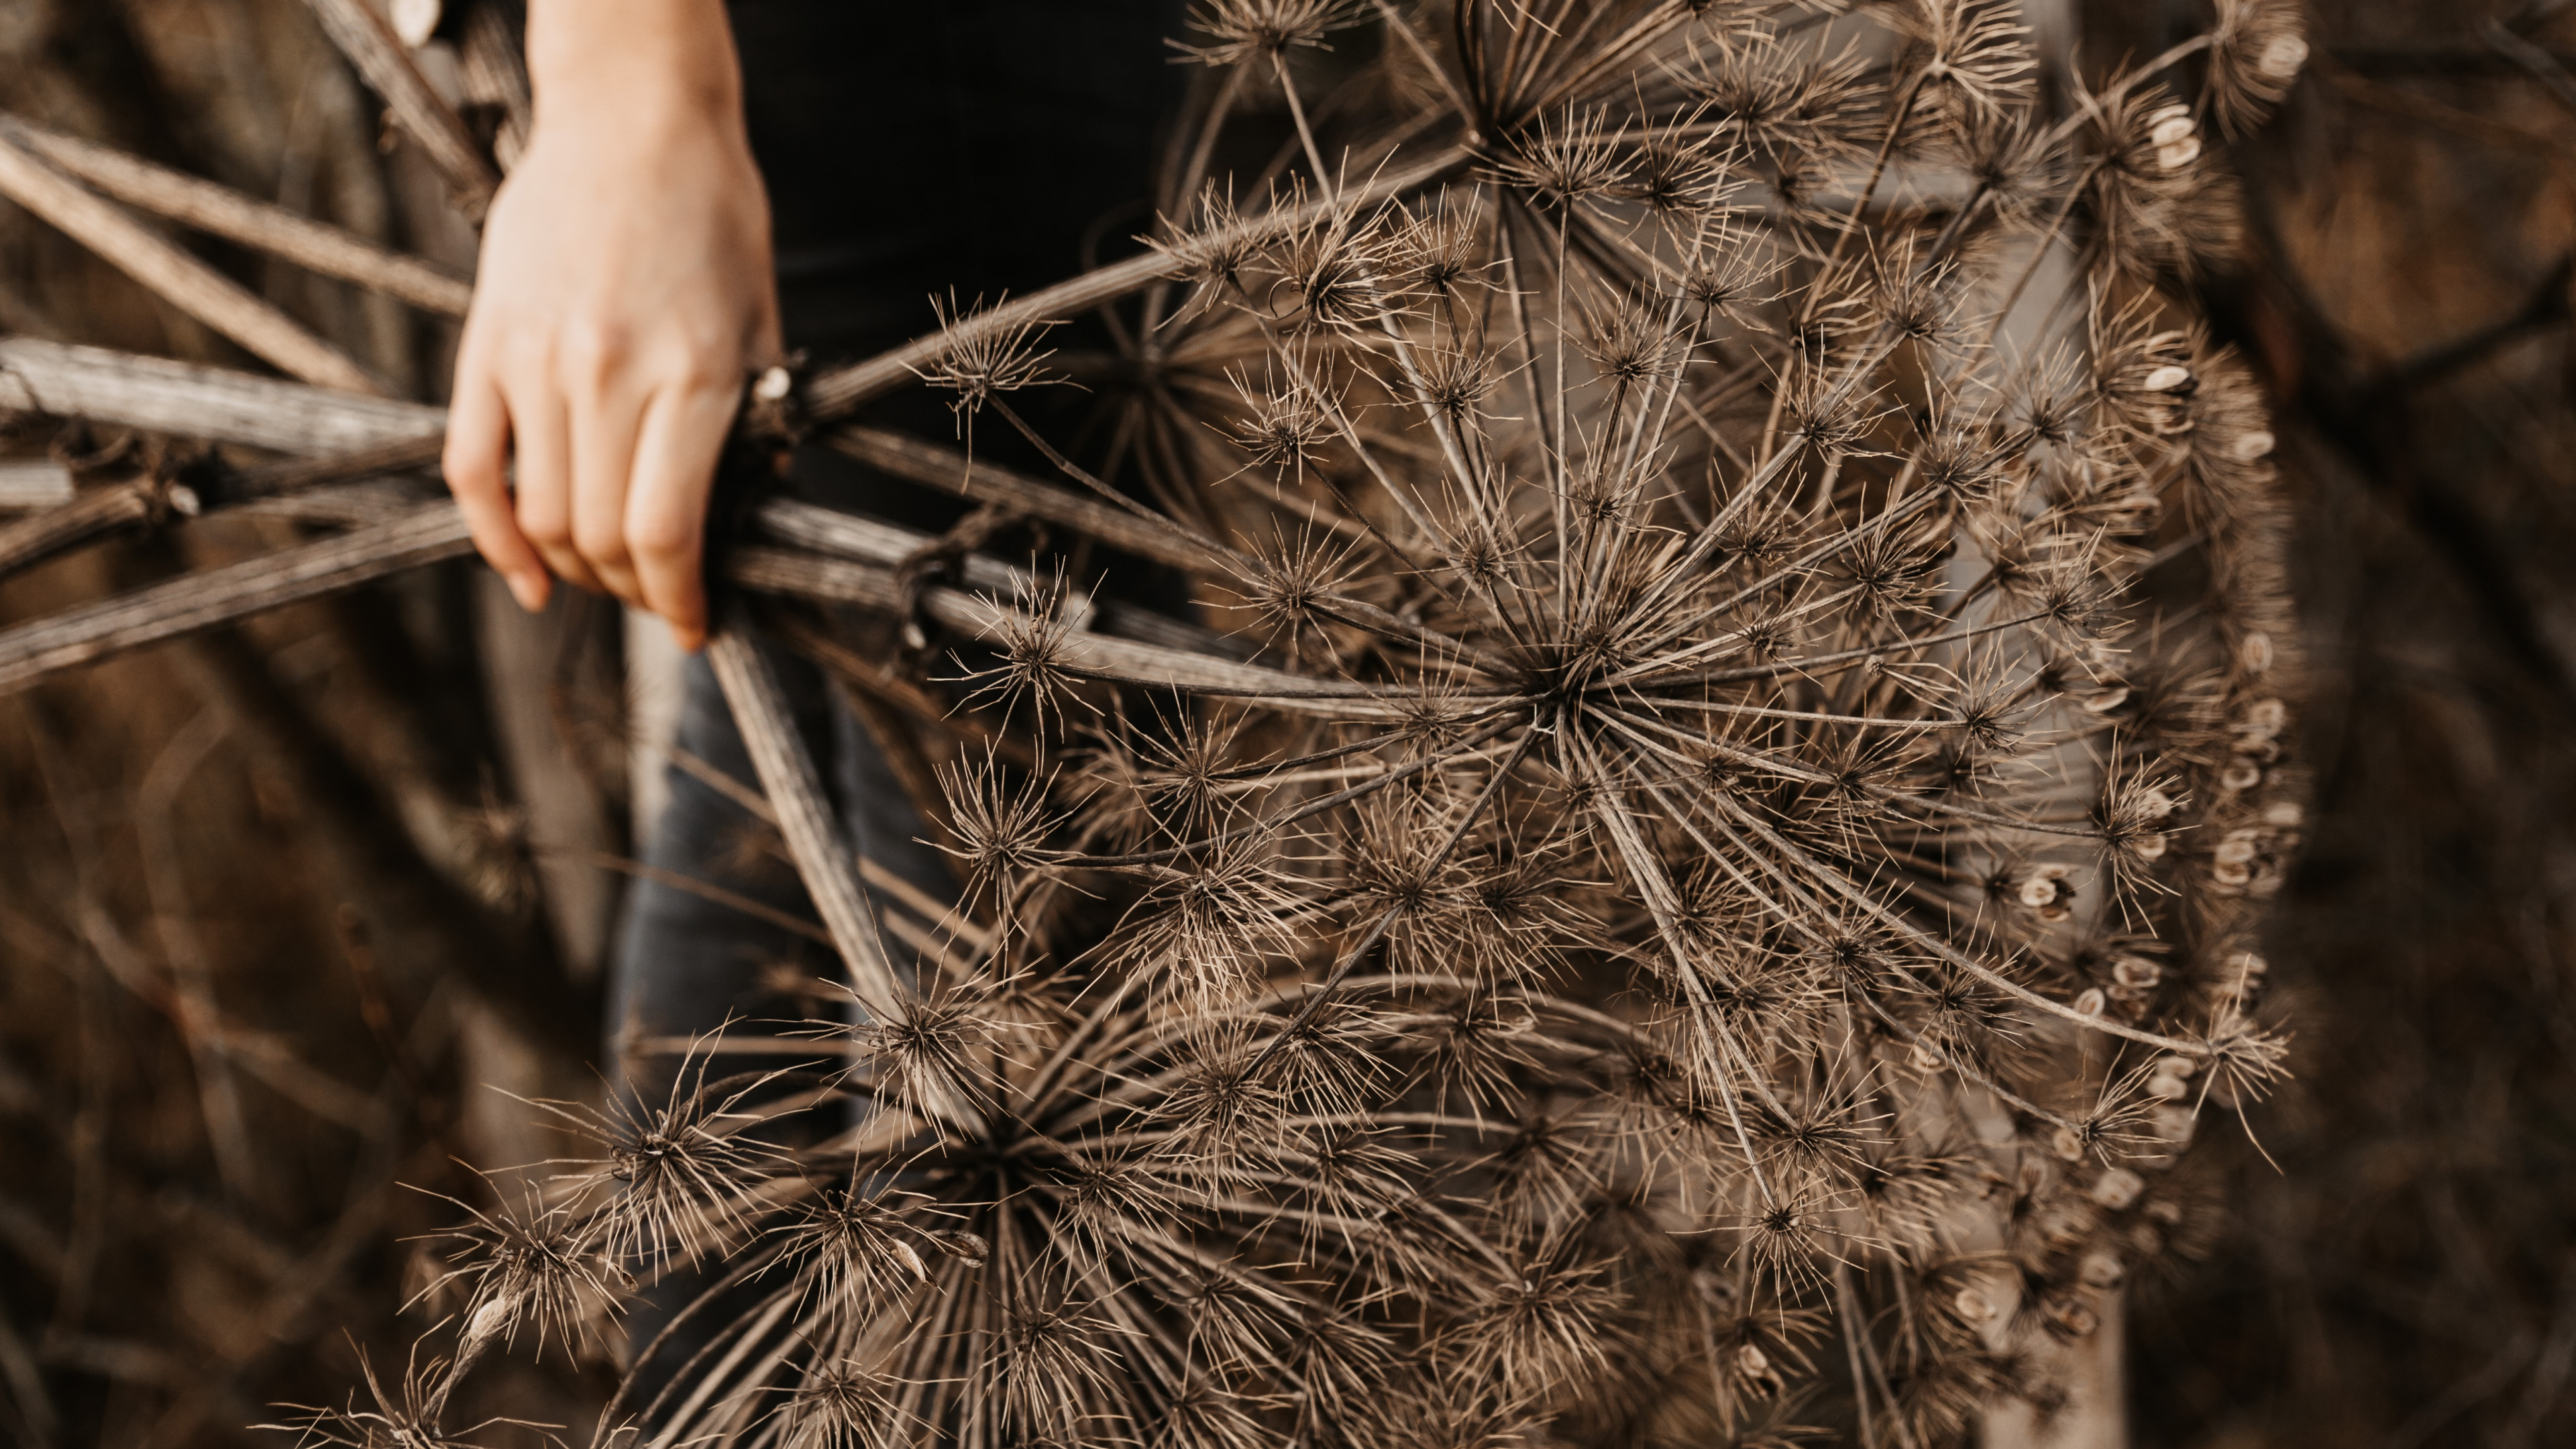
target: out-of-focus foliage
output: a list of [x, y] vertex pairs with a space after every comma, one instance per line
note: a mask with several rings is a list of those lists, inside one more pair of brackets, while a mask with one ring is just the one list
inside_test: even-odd
[[[2283, 893], [2271, 934], [2276, 983], [2299, 1023], [2295, 1082], [2259, 1132], [2275, 1166], [2242, 1147], [2224, 1186], [2234, 1225], [2205, 1267], [2139, 1294], [2132, 1311], [2134, 1408], [2141, 1443], [2300, 1446], [2566, 1443], [2576, 1435], [2576, 899], [2576, 414], [2572, 408], [2568, 260], [2576, 248], [2576, 15], [2562, 4], [2328, 0], [2312, 7], [2310, 73], [2270, 128], [2230, 149], [2246, 187], [2247, 261], [2210, 288], [2212, 313], [2265, 375], [2299, 519], [2296, 565], [2316, 684], [2303, 744], [2317, 779], [2308, 856]], [[2194, 7], [2103, 3], [2088, 7], [2089, 45], [2102, 58], [2158, 48]]]
[[[470, 574], [451, 568], [100, 668], [0, 702], [0, 1443], [158, 1446], [276, 1442], [249, 1430], [277, 1400], [335, 1400], [358, 1369], [358, 1348], [399, 1366], [414, 1235], [443, 1223], [452, 1208], [413, 1189], [473, 1191], [454, 1157], [523, 1160], [555, 1150], [489, 1085], [578, 1096], [588, 1076], [580, 1010], [549, 1022], [458, 977], [475, 955], [577, 1006], [581, 997], [529, 900], [527, 843], [480, 682]], [[0, 8], [0, 110], [118, 146], [396, 244], [452, 256], [461, 230], [412, 157], [378, 147], [377, 108], [297, 0], [24, 0]], [[0, 324], [7, 332], [240, 366], [257, 364], [25, 213], [0, 202]], [[405, 390], [442, 378], [445, 330], [350, 288], [202, 241], [202, 253]], [[247, 517], [85, 552], [13, 578], [0, 591], [0, 616], [12, 621], [295, 539], [291, 525]], [[148, 445], [111, 430], [11, 426], [8, 454], [116, 471]], [[588, 1394], [560, 1372], [511, 1367], [476, 1392], [531, 1419], [577, 1423]], [[534, 698], [543, 700], [549, 654], [537, 647]]]

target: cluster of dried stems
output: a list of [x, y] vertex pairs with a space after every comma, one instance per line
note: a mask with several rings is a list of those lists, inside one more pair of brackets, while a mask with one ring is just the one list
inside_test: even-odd
[[[902, 353], [754, 393], [749, 429], [824, 437], [864, 461], [984, 505], [946, 541], [774, 498], [719, 569], [772, 608], [767, 624], [892, 705], [931, 830], [960, 862], [960, 906], [863, 889], [765, 660], [739, 624], [712, 648], [778, 829], [846, 966], [847, 1011], [809, 1023], [817, 1064], [715, 1081], [693, 1056], [667, 1093], [557, 1109], [599, 1152], [500, 1177], [422, 1298], [449, 1311], [402, 1376], [298, 1421], [308, 1439], [364, 1446], [469, 1442], [447, 1400], [496, 1350], [591, 1342], [638, 1287], [702, 1277], [686, 1365], [610, 1405], [601, 1442], [1045, 1445], [1955, 1443], [2001, 1400], [2063, 1407], [2056, 1366], [2193, 1227], [2170, 1172], [2204, 1114], [2243, 1111], [2282, 1069], [2249, 935], [2301, 824], [2283, 741], [2295, 667], [2270, 440], [2250, 378], [2195, 327], [2180, 281], [2229, 241], [2233, 193], [2203, 143], [2258, 120], [2306, 56], [2288, 6], [2224, 0], [2208, 33], [2109, 77], [2047, 76], [2008, 7], [1975, 2], [1207, 0], [1181, 55], [1209, 69], [1172, 147], [1149, 251], [1058, 288], [961, 317]], [[8, 361], [25, 406], [325, 456], [143, 479], [125, 502], [0, 533], [12, 564], [170, 511], [258, 503], [348, 529], [294, 550], [0, 632], [7, 683], [460, 552], [454, 510], [369, 481], [432, 457], [436, 417], [311, 403], [358, 451], [243, 436], [216, 377], [19, 343]], [[1088, 468], [1032, 424], [1016, 400], [1050, 380], [1049, 323], [1094, 308], [1119, 346], [1120, 405]], [[970, 552], [1038, 523], [1187, 577], [1197, 620], [1094, 597], [1105, 569]], [[113, 163], [0, 133], [0, 185], [99, 246], [129, 243], [59, 167], [112, 190]], [[1058, 480], [838, 419], [916, 379], [953, 396], [962, 432], [1017, 435]], [[490, 186], [484, 162], [338, 0], [316, 5], [470, 200]], [[300, 261], [427, 300], [433, 279], [307, 241]], [[896, 618], [927, 669], [902, 679], [836, 639]], [[1264, 126], [1279, 146], [1262, 169], [1216, 174]], [[334, 369], [281, 344], [271, 359], [325, 383]], [[202, 203], [253, 242], [271, 223]]]

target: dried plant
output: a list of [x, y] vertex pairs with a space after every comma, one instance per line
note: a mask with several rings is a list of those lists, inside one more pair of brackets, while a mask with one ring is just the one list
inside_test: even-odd
[[[1050, 443], [989, 378], [1035, 373], [1026, 314], [948, 321], [955, 343], [916, 371], [1019, 432], [1074, 484], [1158, 535], [1250, 659], [1193, 670], [1093, 644], [1063, 580], [994, 600], [955, 681], [1040, 767], [968, 755], [947, 771], [944, 815], [986, 934], [849, 1037], [857, 1126], [774, 1183], [757, 1300], [672, 1433], [889, 1442], [1413, 1443], [1436, 1421], [1476, 1442], [1795, 1442], [1815, 1419], [1904, 1443], [1951, 1441], [2003, 1395], [2052, 1396], [2047, 1345], [2087, 1339], [2184, 1200], [2160, 1183], [2211, 1104], [2241, 1113], [2281, 1072], [2246, 934], [2299, 824], [2280, 746], [2294, 667], [2265, 430], [2249, 380], [2157, 282], [2200, 265], [2228, 199], [2172, 72], [2211, 45], [2206, 104], [2234, 123], [2278, 94], [2233, 51], [2286, 33], [2280, 13], [2230, 7], [2216, 36], [2082, 92], [2063, 123], [2035, 113], [2035, 61], [2001, 9], [1941, 3], [1885, 7], [1886, 40], [1757, 6], [1573, 5], [1547, 22], [1510, 6], [1386, 18], [1380, 70], [1313, 99], [1281, 57], [1363, 17], [1345, 7], [1211, 6], [1192, 56], [1283, 85], [1304, 167], [1248, 213], [1238, 184], [1180, 175], [1132, 362], [1151, 379], [1125, 420], [1145, 506]], [[1419, 102], [1393, 129], [1462, 135], [1470, 173], [1398, 197], [1348, 195], [1391, 154], [1362, 124], [1371, 88]]]
[[[973, 883], [959, 912], [871, 910], [762, 664], [734, 635], [715, 654], [784, 840], [848, 969], [854, 1017], [810, 1026], [830, 1066], [780, 1108], [736, 1082], [591, 1119], [602, 1158], [523, 1210], [478, 1209], [449, 1273], [468, 1301], [452, 1380], [494, 1341], [580, 1337], [613, 1287], [717, 1264], [704, 1347], [652, 1342], [600, 1432], [751, 1444], [1355, 1444], [1955, 1443], [2006, 1398], [2061, 1408], [2064, 1347], [2092, 1339], [2128, 1273], [2193, 1236], [2172, 1170], [2204, 1115], [2243, 1114], [2284, 1069], [2250, 932], [2300, 833], [2296, 762], [2284, 753], [2297, 672], [2268, 432], [2248, 373], [2200, 331], [2179, 288], [2231, 236], [2232, 191], [2202, 133], [2251, 124], [2298, 69], [2287, 7], [2230, 2], [2209, 34], [2041, 106], [2037, 61], [2007, 7], [1953, 0], [1861, 6], [1637, 0], [1401, 6], [1208, 0], [1184, 54], [1227, 73], [1185, 130], [1146, 256], [961, 318], [915, 348], [809, 380], [777, 423], [827, 427], [860, 398], [917, 379], [1010, 429], [1067, 484], [854, 429], [835, 440], [886, 469], [1083, 533], [1191, 578], [1197, 622], [1094, 599], [1098, 562], [1041, 576], [972, 558], [946, 587], [827, 518], [772, 504], [723, 569], [752, 590], [894, 614], [948, 666], [888, 683], [809, 617], [814, 652], [979, 743], [946, 751], [936, 828]], [[1050, 317], [1129, 299], [1117, 443], [1087, 468], [1021, 411]], [[308, 595], [462, 546], [451, 515], [427, 508], [296, 560]], [[174, 600], [0, 637], [0, 679], [189, 627]], [[1252, 97], [1276, 90], [1290, 134], [1266, 177], [1209, 174]], [[214, 606], [242, 611], [305, 595], [244, 574]], [[1314, 66], [1339, 30], [1377, 27], [1374, 59]]]

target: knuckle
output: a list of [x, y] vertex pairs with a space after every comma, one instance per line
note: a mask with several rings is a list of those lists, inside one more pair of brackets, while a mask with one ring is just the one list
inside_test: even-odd
[[487, 364], [506, 392], [529, 378], [543, 376], [555, 352], [556, 342], [544, 330], [536, 328], [515, 328], [490, 343]]
[[497, 491], [500, 481], [500, 470], [487, 451], [472, 447], [452, 437], [442, 451], [440, 470], [453, 491], [463, 495], [471, 494], [478, 501]]
[[571, 526], [572, 542], [580, 554], [595, 565], [622, 565], [628, 557], [626, 541], [621, 530], [613, 522], [601, 523], [577, 518]]
[[618, 374], [628, 365], [631, 349], [626, 330], [616, 323], [600, 319], [586, 319], [567, 322], [557, 340], [555, 362], [559, 375], [576, 382], [595, 385]]
[[521, 533], [541, 549], [558, 552], [572, 548], [574, 543], [572, 526], [569, 519], [556, 510], [521, 508], [518, 521]]
[[628, 542], [637, 556], [660, 561], [684, 560], [694, 555], [698, 546], [698, 529], [690, 519], [674, 513], [657, 511], [638, 518], [628, 529]]
[[738, 349], [727, 349], [708, 339], [681, 340], [658, 351], [653, 364], [654, 377], [664, 387], [691, 392], [730, 392], [741, 384]]

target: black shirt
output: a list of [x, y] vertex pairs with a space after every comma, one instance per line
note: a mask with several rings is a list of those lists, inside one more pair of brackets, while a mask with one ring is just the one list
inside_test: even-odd
[[1163, 38], [1179, 34], [1179, 0], [734, 0], [729, 7], [743, 61], [749, 134], [771, 194], [784, 318], [791, 346], [810, 349], [819, 361], [873, 351], [929, 330], [928, 293], [1025, 293], [1078, 272], [1084, 233], [1105, 222], [1113, 238], [1143, 230], [1155, 136], [1183, 81]]

